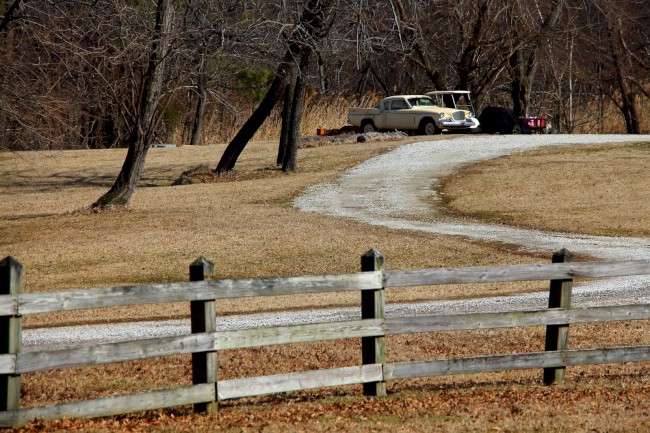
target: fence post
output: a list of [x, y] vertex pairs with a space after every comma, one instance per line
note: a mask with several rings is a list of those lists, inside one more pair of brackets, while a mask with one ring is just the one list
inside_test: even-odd
[[[192, 353], [192, 374], [193, 384], [215, 383], [215, 401], [194, 404], [194, 412], [208, 413], [212, 414], [217, 412], [218, 405], [217, 390], [217, 355], [216, 351]], [[216, 303], [213, 299], [212, 301], [191, 301], [191, 332], [195, 333], [216, 332]], [[192, 263], [189, 268], [190, 281], [201, 281], [213, 278], [215, 274], [215, 265], [203, 257], [200, 257]]]
[[[361, 305], [362, 319], [384, 319], [385, 313], [384, 288], [377, 290], [361, 290]], [[362, 337], [362, 364], [384, 364], [386, 356], [385, 353], [385, 337]], [[361, 256], [361, 272], [384, 271], [384, 257], [379, 251], [372, 249]], [[364, 395], [379, 396], [386, 396], [387, 394], [385, 381], [365, 383], [363, 385]]]
[[[15, 354], [21, 352], [21, 343], [22, 319], [20, 315], [4, 316], [0, 317], [0, 354]], [[8, 256], [0, 262], [0, 295], [15, 294], [19, 294], [22, 292], [23, 280], [23, 266], [12, 257]], [[2, 374], [0, 377], [0, 411], [11, 411], [19, 409], [20, 405], [20, 375], [14, 374]]]
[[[571, 304], [572, 279], [564, 280], [551, 280], [550, 284], [549, 303], [549, 308], [570, 308]], [[569, 326], [567, 323], [560, 325], [548, 325], [546, 332], [545, 351], [551, 351], [566, 350], [567, 346]], [[544, 369], [544, 384], [549, 385], [562, 383], [564, 378], [566, 367], [553, 367]], [[567, 249], [563, 249], [553, 254], [552, 259], [552, 263], [565, 263], [573, 261], [573, 256]]]

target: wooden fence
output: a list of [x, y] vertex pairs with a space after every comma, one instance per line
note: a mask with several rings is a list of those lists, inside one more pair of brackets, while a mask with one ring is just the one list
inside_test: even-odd
[[[600, 278], [650, 274], [650, 260], [572, 263], [566, 250], [555, 253], [552, 264], [384, 271], [383, 257], [374, 249], [361, 256], [361, 273], [331, 275], [225, 280], [214, 279], [214, 266], [202, 257], [190, 265], [190, 282], [185, 282], [40, 293], [21, 293], [23, 269], [11, 256], [0, 262], [0, 427], [17, 427], [35, 419], [51, 419], [67, 417], [98, 417], [182, 405], [194, 405], [195, 410], [212, 413], [217, 410], [218, 401], [239, 397], [361, 383], [366, 395], [386, 395], [386, 381], [407, 378], [520, 369], [543, 369], [545, 383], [552, 384], [562, 380], [565, 367], [573, 365], [611, 363], [650, 360], [650, 346], [613, 347], [587, 350], [567, 350], [568, 324], [650, 319], [650, 304], [640, 304], [587, 308], [570, 308], [572, 280], [576, 278]], [[191, 334], [186, 335], [45, 351], [21, 352], [21, 317], [30, 314], [141, 304], [165, 303], [189, 300], [191, 307]], [[20, 375], [41, 371], [192, 353], [193, 385], [175, 388], [39, 407], [20, 408]], [[405, 317], [384, 317], [384, 287], [501, 282], [550, 279], [549, 310]], [[335, 292], [336, 291], [361, 291], [361, 320], [224, 331], [217, 331], [215, 302], [219, 299], [243, 297]], [[547, 326], [546, 352], [513, 354], [395, 363], [386, 363], [385, 337], [394, 334], [532, 326]], [[219, 381], [217, 373], [217, 354], [218, 350], [349, 338], [362, 338], [362, 364], [340, 368]]]

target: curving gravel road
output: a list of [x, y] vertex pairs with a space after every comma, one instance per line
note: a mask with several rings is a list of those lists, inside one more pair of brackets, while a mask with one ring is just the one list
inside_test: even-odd
[[[436, 215], [431, 199], [437, 199], [435, 187], [439, 180], [463, 166], [489, 159], [546, 146], [575, 146], [600, 143], [650, 141], [650, 135], [635, 136], [627, 135], [519, 135], [515, 136], [466, 136], [410, 144], [373, 158], [349, 170], [338, 180], [313, 186], [294, 202], [295, 206], [302, 211], [343, 217], [374, 225], [502, 242], [519, 246], [522, 250], [541, 251], [551, 253], [564, 247], [575, 253], [584, 253], [607, 260], [650, 259], [650, 239], [608, 237], [555, 233], [486, 224], [475, 224]], [[161, 322], [72, 327], [43, 330], [24, 330], [23, 343], [25, 350], [53, 349], [75, 344], [121, 341], [185, 334], [191, 331], [187, 319]], [[498, 311], [545, 308], [547, 301], [547, 292], [473, 300], [387, 305], [386, 315], [412, 315], [460, 312]], [[650, 277], [633, 277], [594, 282], [575, 287], [571, 302], [577, 306], [638, 303], [650, 303]], [[289, 313], [282, 315], [274, 313], [219, 318], [218, 329], [238, 329], [256, 326], [276, 326], [323, 321], [349, 320], [359, 318], [358, 308], [339, 309]], [[403, 215], [426, 216], [433, 223], [405, 219]]]
[[636, 141], [650, 141], [650, 136], [610, 135], [538, 135], [522, 136], [513, 135], [509, 136], [468, 136], [461, 138], [410, 144], [371, 159], [348, 171], [338, 180], [313, 186], [303, 196], [296, 199], [295, 206], [303, 211], [340, 216], [375, 225], [449, 235], [454, 235], [517, 245], [526, 250], [545, 251], [553, 252], [565, 247], [571, 250], [610, 260], [650, 258], [650, 239], [620, 238], [556, 233], [513, 228], [508, 226], [471, 223], [439, 216], [435, 222], [423, 222], [401, 217], [406, 214], [435, 218], [435, 209], [430, 203], [438, 198], [435, 186], [440, 180], [462, 166], [497, 157], [541, 147]]

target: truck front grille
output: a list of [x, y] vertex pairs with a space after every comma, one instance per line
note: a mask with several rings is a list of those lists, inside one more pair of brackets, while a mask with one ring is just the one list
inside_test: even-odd
[[453, 119], [456, 120], [460, 121], [461, 120], [465, 120], [465, 113], [462, 111], [454, 111], [452, 115]]

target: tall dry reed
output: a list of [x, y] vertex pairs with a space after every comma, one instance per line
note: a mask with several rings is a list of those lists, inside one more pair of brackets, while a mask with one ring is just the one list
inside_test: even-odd
[[[313, 136], [319, 128], [336, 129], [348, 124], [347, 116], [351, 106], [372, 107], [381, 97], [375, 93], [357, 96], [339, 94], [324, 96], [311, 92], [306, 95], [300, 134], [304, 136]], [[625, 133], [625, 125], [623, 117], [614, 103], [607, 101], [594, 101], [574, 109], [571, 120], [566, 116], [561, 121], [561, 132], [567, 132], [567, 124], [572, 123], [572, 133]], [[220, 104], [209, 112], [205, 119], [202, 143], [209, 144], [229, 142], [241, 128], [252, 113], [255, 106], [241, 102], [237, 104]], [[253, 140], [278, 140], [281, 129], [281, 104], [278, 105], [254, 135]], [[637, 106], [642, 132], [647, 133], [650, 129], [650, 99], [640, 99]], [[189, 141], [188, 128], [178, 127], [170, 138], [171, 142], [185, 144]], [[554, 123], [558, 119], [549, 119]]]
[[[627, 133], [624, 117], [620, 110], [611, 99], [602, 97], [602, 99], [594, 98], [587, 103], [577, 107], [574, 109], [571, 121], [565, 120], [566, 124], [573, 123], [572, 133], [623, 134]], [[641, 133], [645, 134], [650, 132], [650, 100], [646, 98], [638, 98], [636, 106]], [[569, 117], [567, 113], [564, 117]]]
[[[305, 136], [315, 135], [318, 128], [333, 129], [341, 128], [348, 123], [347, 118], [349, 108], [353, 106], [371, 107], [381, 98], [374, 94], [370, 94], [359, 96], [337, 95], [322, 96], [311, 92], [306, 95], [300, 135]], [[244, 124], [253, 111], [253, 106], [245, 109], [234, 109], [230, 107], [226, 110], [214, 110], [206, 119], [202, 142], [206, 144], [229, 142]], [[276, 140], [280, 137], [281, 125], [281, 104], [279, 104], [254, 135], [253, 140]], [[172, 140], [177, 143], [184, 143], [188, 140], [183, 136], [183, 130], [179, 127], [173, 134]]]

